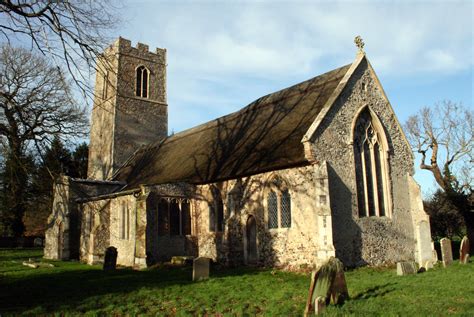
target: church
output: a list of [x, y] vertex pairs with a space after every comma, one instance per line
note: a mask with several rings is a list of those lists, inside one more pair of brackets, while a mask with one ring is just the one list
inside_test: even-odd
[[53, 207], [46, 234], [45, 257], [51, 259], [78, 259], [89, 264], [102, 263], [106, 249], [112, 245], [118, 252], [117, 264], [141, 268], [178, 256], [206, 256], [223, 265], [254, 265], [289, 268], [316, 267], [334, 255], [347, 266], [380, 265], [411, 260], [422, 265], [433, 258], [428, 214], [424, 212], [420, 190], [413, 178], [414, 168], [412, 151], [391, 105], [365, 53], [360, 38], [356, 39], [359, 49], [353, 62], [295, 85], [261, 97], [238, 111], [173, 135], [168, 135], [168, 108], [166, 92], [166, 49], [152, 51], [145, 45], [120, 38], [104, 51], [98, 62], [91, 125], [87, 180], [62, 176], [55, 181]]

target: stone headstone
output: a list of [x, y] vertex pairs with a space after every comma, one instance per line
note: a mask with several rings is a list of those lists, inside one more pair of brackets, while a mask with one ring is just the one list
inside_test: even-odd
[[461, 242], [460, 251], [460, 263], [465, 264], [467, 264], [469, 260], [470, 244], [470, 242], [467, 236], [464, 236]]
[[111, 246], [106, 249], [103, 267], [103, 270], [115, 270], [116, 268], [117, 257], [118, 253], [116, 248]]
[[42, 239], [38, 237], [34, 239], [33, 243], [34, 247], [39, 247], [43, 246], [43, 239]]
[[452, 263], [453, 259], [452, 253], [451, 240], [447, 238], [444, 238], [440, 240], [441, 250], [443, 266], [446, 267], [450, 265]]
[[342, 304], [349, 296], [343, 269], [343, 265], [341, 261], [333, 257], [331, 257], [318, 271], [312, 273], [308, 298], [305, 309], [304, 316], [310, 316], [313, 312], [317, 314], [321, 313], [330, 302], [334, 304]]
[[417, 256], [416, 261], [420, 266], [426, 261], [432, 259], [432, 254], [431, 235], [430, 226], [427, 221], [422, 221], [417, 224], [416, 228], [417, 250]]
[[429, 260], [425, 262], [423, 266], [426, 270], [432, 269], [434, 267], [433, 263], [434, 262]]
[[402, 276], [406, 275], [413, 274], [417, 273], [417, 267], [415, 262], [398, 262], [397, 265], [397, 275]]
[[210, 260], [211, 259], [203, 257], [199, 257], [193, 260], [193, 281], [197, 281], [207, 279], [209, 278], [209, 274]]

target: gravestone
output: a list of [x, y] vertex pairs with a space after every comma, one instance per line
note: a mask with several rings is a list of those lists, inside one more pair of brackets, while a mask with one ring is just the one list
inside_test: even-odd
[[432, 269], [434, 267], [433, 263], [434, 262], [429, 260], [425, 262], [423, 266], [426, 270]]
[[417, 272], [416, 262], [398, 262], [397, 265], [397, 275], [402, 276], [412, 274], [416, 274]]
[[343, 303], [349, 296], [343, 269], [343, 265], [341, 261], [333, 257], [331, 257], [317, 272], [313, 272], [311, 276], [311, 280], [309, 292], [304, 314], [306, 316], [312, 315], [313, 313], [320, 314], [330, 302], [331, 303], [338, 305]]
[[193, 281], [197, 281], [207, 279], [209, 278], [209, 274], [210, 260], [211, 259], [203, 257], [199, 257], [193, 260]]
[[34, 247], [39, 247], [43, 246], [43, 240], [41, 238], [37, 237], [38, 238], [35, 238], [33, 243]]
[[460, 251], [460, 263], [465, 264], [467, 264], [469, 260], [470, 244], [470, 242], [467, 236], [464, 236], [461, 242]]
[[420, 266], [428, 260], [432, 259], [432, 254], [431, 235], [429, 223], [426, 221], [422, 221], [415, 227], [417, 228], [416, 232], [417, 242], [417, 257], [416, 261]]
[[451, 240], [447, 238], [444, 238], [440, 240], [441, 251], [442, 257], [443, 266], [446, 267], [450, 265], [452, 263], [453, 259], [452, 253]]
[[116, 268], [117, 257], [118, 253], [116, 248], [112, 246], [106, 249], [103, 267], [103, 270], [115, 270]]

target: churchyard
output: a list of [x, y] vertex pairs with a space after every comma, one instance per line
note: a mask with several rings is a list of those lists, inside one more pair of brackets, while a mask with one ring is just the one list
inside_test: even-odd
[[[310, 273], [292, 273], [269, 269], [251, 268], [226, 269], [211, 266], [209, 279], [192, 283], [192, 266], [173, 267], [164, 266], [137, 271], [128, 268], [104, 271], [102, 266], [90, 266], [75, 262], [49, 261], [42, 260], [42, 249], [0, 249], [0, 316], [24, 314], [29, 315], [73, 315], [86, 313], [92, 315], [152, 315], [183, 316], [195, 315], [206, 316], [244, 316], [302, 316], [307, 298], [310, 281]], [[349, 297], [342, 306], [328, 306], [323, 314], [327, 316], [339, 316], [354, 315], [363, 316], [378, 315], [423, 316], [474, 315], [474, 257], [469, 264], [461, 264], [456, 259], [446, 268], [440, 263], [427, 272], [402, 276], [398, 276], [396, 268], [373, 268], [367, 267], [345, 271]], [[23, 265], [24, 261], [44, 263], [36, 269]], [[50, 268], [46, 263], [55, 265]]]

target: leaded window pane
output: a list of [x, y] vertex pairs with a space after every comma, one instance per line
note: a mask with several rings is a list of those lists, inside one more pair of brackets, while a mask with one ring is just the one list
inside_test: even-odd
[[161, 199], [158, 206], [158, 235], [161, 236], [168, 235], [169, 233], [169, 223], [168, 210], [169, 208], [168, 203], [165, 199]]
[[283, 227], [287, 228], [291, 227], [291, 198], [290, 194], [288, 190], [286, 190], [282, 192], [281, 199], [281, 227]]
[[376, 168], [376, 173], [377, 191], [378, 195], [379, 215], [381, 216], [385, 216], [384, 196], [383, 183], [382, 172], [381, 163], [380, 148], [377, 142], [374, 146], [374, 152]]
[[148, 86], [148, 71], [147, 69], [143, 69], [142, 89], [142, 97], [147, 98], [148, 96], [148, 90], [147, 92]]
[[136, 96], [141, 96], [142, 86], [142, 79], [144, 67], [142, 66], [141, 66], [137, 68], [136, 73]]
[[216, 231], [220, 232], [224, 231], [224, 211], [222, 199], [219, 197], [218, 197], [216, 202], [217, 214], [217, 224]]
[[191, 222], [190, 203], [187, 201], [183, 201], [181, 205], [182, 223], [182, 234], [185, 235], [190, 235], [191, 233]]
[[173, 235], [180, 235], [180, 218], [179, 203], [176, 201], [172, 201], [170, 204], [170, 234]]
[[277, 197], [276, 193], [274, 191], [270, 191], [267, 198], [268, 210], [268, 228], [278, 228], [278, 214]]
[[209, 202], [211, 203], [208, 203], [209, 209], [209, 231], [211, 232], [215, 232], [216, 230], [216, 212], [215, 207], [213, 202]]
[[374, 198], [374, 194], [372, 166], [370, 151], [370, 149], [368, 143], [364, 143], [364, 154], [365, 164], [366, 184], [367, 192], [368, 208], [368, 212], [369, 216], [374, 216], [376, 215], [375, 210]]

